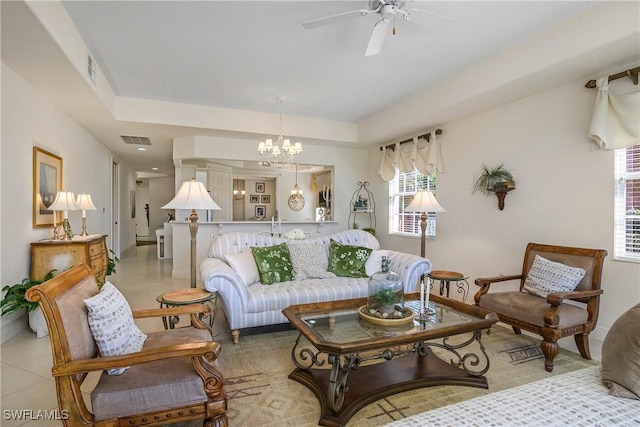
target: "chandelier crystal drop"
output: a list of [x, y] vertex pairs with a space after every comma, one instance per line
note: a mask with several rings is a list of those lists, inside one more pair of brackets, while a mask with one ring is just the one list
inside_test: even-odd
[[282, 104], [284, 98], [278, 97], [280, 105], [280, 119], [279, 117], [280, 130], [279, 135], [275, 141], [271, 138], [268, 138], [264, 141], [260, 141], [257, 150], [260, 155], [259, 165], [264, 168], [285, 169], [291, 168], [298, 163], [299, 156], [302, 151], [302, 146], [300, 142], [291, 143], [290, 139], [284, 137], [282, 131]]

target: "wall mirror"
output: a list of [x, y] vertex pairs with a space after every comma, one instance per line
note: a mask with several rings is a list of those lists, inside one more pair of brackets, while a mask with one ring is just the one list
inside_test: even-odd
[[[222, 160], [218, 159], [193, 159], [182, 161], [183, 180], [192, 175], [203, 182], [216, 202], [221, 207], [221, 211], [214, 211], [206, 218], [211, 221], [270, 221], [274, 220], [298, 222], [305, 221], [333, 221], [332, 205], [333, 201], [333, 167], [321, 165], [299, 164], [297, 168], [279, 169], [261, 168], [257, 161]], [[292, 199], [297, 187], [299, 193]]]

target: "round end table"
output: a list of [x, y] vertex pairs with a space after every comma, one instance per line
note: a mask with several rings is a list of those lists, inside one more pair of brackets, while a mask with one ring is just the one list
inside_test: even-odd
[[443, 296], [446, 288], [446, 296], [450, 297], [450, 283], [454, 282], [457, 288], [457, 292], [463, 294], [463, 298], [462, 300], [464, 303], [469, 291], [468, 277], [461, 273], [453, 271], [435, 270], [430, 272], [427, 276], [433, 282], [437, 280], [440, 282], [439, 294]]
[[[209, 326], [213, 328], [216, 310], [217, 292], [210, 292], [204, 289], [193, 288], [170, 291], [160, 295], [155, 300], [160, 303], [160, 308], [174, 306], [178, 306], [194, 304], [209, 304], [212, 310], [209, 316]], [[163, 322], [165, 329], [174, 329], [179, 320], [179, 316], [163, 317]]]

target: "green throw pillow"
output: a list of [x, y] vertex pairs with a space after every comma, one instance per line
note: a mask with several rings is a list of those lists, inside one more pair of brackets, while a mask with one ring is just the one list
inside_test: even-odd
[[269, 285], [274, 283], [294, 280], [295, 274], [291, 261], [289, 251], [285, 242], [278, 245], [266, 247], [251, 247], [252, 252], [256, 261], [257, 266], [261, 283], [265, 285]]
[[330, 242], [329, 262], [328, 271], [332, 272], [338, 276], [359, 278], [368, 277], [365, 268], [365, 264], [371, 253], [372, 249], [356, 246], [344, 245], [339, 243], [332, 239]]

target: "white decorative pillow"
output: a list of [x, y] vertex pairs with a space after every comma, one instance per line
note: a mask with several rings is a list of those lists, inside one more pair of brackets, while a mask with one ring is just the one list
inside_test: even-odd
[[246, 285], [249, 285], [257, 282], [260, 280], [258, 268], [253, 254], [251, 250], [248, 250], [238, 254], [227, 254], [225, 257], [230, 266], [238, 273]]
[[381, 261], [383, 256], [389, 259], [389, 250], [373, 250], [365, 264], [365, 269], [366, 273], [369, 277], [377, 272], [381, 271]]
[[[106, 357], [140, 352], [147, 337], [134, 323], [132, 313], [129, 305], [124, 297], [114, 285], [107, 281], [102, 287], [99, 293], [84, 301], [88, 311], [88, 320], [91, 331], [102, 356]], [[111, 369], [106, 372], [110, 375], [119, 375], [129, 368], [125, 368]]]
[[333, 273], [328, 271], [328, 260], [325, 248], [323, 244], [318, 244], [298, 243], [286, 242], [295, 274], [295, 280], [302, 280], [312, 278], [333, 278], [337, 276]]
[[585, 275], [585, 270], [581, 268], [573, 267], [560, 263], [549, 260], [538, 255], [536, 255], [524, 283], [524, 290], [531, 294], [546, 298], [549, 294], [561, 292], [570, 292], [574, 290]]

